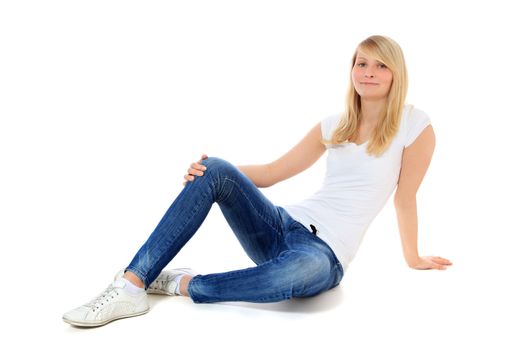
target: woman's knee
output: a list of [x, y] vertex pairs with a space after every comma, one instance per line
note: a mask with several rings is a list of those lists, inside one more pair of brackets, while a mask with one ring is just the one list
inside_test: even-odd
[[229, 162], [221, 158], [212, 156], [205, 159], [200, 162], [202, 164], [207, 168], [204, 173], [207, 174], [216, 174], [227, 173], [227, 172], [235, 170], [235, 166]]
[[236, 180], [241, 174], [238, 168], [229, 162], [221, 158], [215, 157], [208, 157], [200, 162], [206, 167], [203, 177], [203, 182], [210, 183], [211, 188], [213, 189], [214, 199], [215, 202], [220, 202], [226, 198], [233, 190]]

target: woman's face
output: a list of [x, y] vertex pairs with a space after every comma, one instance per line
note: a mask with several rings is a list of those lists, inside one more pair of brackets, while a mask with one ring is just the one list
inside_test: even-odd
[[390, 90], [393, 76], [389, 68], [385, 66], [382, 62], [376, 60], [368, 56], [359, 49], [351, 74], [353, 84], [356, 91], [361, 97], [362, 99], [371, 100], [377, 100], [386, 98]]

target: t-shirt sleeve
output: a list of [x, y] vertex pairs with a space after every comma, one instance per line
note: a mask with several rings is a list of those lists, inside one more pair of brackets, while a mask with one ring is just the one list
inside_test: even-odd
[[409, 147], [417, 138], [421, 133], [431, 122], [431, 121], [427, 114], [419, 109], [413, 108], [408, 118], [407, 125], [407, 129], [405, 147]]
[[[332, 136], [334, 131], [338, 125], [339, 120], [340, 118], [340, 114], [335, 114], [322, 119], [320, 125], [321, 123], [321, 128], [322, 138], [325, 140], [330, 140]], [[327, 149], [328, 148], [332, 146], [329, 145], [325, 145]]]

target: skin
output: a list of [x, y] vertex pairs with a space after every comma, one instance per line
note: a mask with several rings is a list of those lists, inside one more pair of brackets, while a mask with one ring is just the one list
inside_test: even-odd
[[[445, 270], [447, 265], [452, 265], [450, 260], [437, 256], [419, 256], [417, 245], [417, 208], [416, 193], [430, 164], [435, 146], [435, 135], [430, 124], [423, 131], [412, 145], [404, 149], [402, 157], [402, 165], [394, 200], [403, 250], [406, 262], [413, 269], [432, 269]], [[394, 75], [386, 65], [363, 52], [359, 49], [354, 65], [351, 71], [351, 76], [355, 90], [361, 96], [362, 113], [358, 136], [355, 143], [360, 144], [366, 141], [379, 120], [380, 111], [387, 102], [387, 98]]]
[[[363, 130], [365, 136], [369, 136], [372, 130], [376, 125], [378, 121], [380, 113], [386, 103], [386, 99], [391, 87], [393, 76], [392, 72], [381, 62], [369, 57], [363, 52], [360, 49], [351, 72], [351, 76], [354, 88], [361, 97], [362, 115], [360, 125], [360, 134]], [[361, 139], [360, 144], [366, 139]]]
[[[439, 256], [420, 256], [417, 247], [417, 235], [418, 229], [416, 193], [430, 164], [435, 146], [435, 136], [432, 126], [428, 125], [412, 144], [403, 150], [401, 169], [394, 200], [398, 220], [398, 224], [404, 256], [408, 266], [414, 269], [423, 270], [433, 269], [444, 270], [453, 263]], [[350, 141], [361, 144], [368, 140], [379, 119], [380, 112], [387, 102], [387, 97], [392, 83], [393, 73], [381, 62], [359, 50], [350, 74], [355, 90], [361, 97], [362, 113], [358, 133], [355, 139]], [[237, 166], [246, 175], [259, 187], [268, 187], [293, 176], [305, 170], [315, 163], [326, 151], [325, 146], [320, 143], [321, 133], [319, 121], [300, 142], [280, 158], [268, 164]], [[189, 181], [194, 181], [196, 176], [203, 176], [206, 167], [199, 162], [208, 157], [204, 153], [200, 160], [191, 164], [184, 178], [184, 185]], [[188, 296], [187, 288], [192, 276], [185, 276], [180, 283], [180, 290], [183, 296]], [[125, 277], [138, 286], [143, 287], [144, 283], [135, 275], [130, 272], [126, 272]]]

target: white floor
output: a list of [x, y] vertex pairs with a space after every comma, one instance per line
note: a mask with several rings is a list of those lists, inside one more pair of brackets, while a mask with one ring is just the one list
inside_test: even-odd
[[[400, 254], [395, 230], [382, 230], [393, 213], [387, 208], [373, 224], [358, 254], [339, 287], [316, 297], [269, 304], [234, 303], [195, 304], [185, 297], [150, 296], [151, 311], [143, 316], [115, 321], [103, 327], [91, 329], [74, 328], [61, 321], [62, 313], [92, 298], [108, 283], [119, 266], [108, 272], [105, 266], [119, 258], [92, 252], [93, 261], [89, 264], [73, 261], [47, 266], [42, 262], [26, 268], [49, 274], [46, 279], [31, 273], [13, 281], [11, 301], [4, 304], [3, 319], [9, 321], [4, 337], [20, 345], [44, 345], [66, 348], [83, 349], [115, 347], [120, 348], [163, 347], [170, 348], [193, 346], [197, 348], [260, 349], [273, 346], [306, 349], [325, 346], [340, 346], [353, 349], [378, 349], [388, 347], [402, 349], [456, 349], [474, 347], [489, 349], [515, 349], [518, 344], [515, 337], [517, 307], [516, 296], [518, 291], [512, 280], [516, 275], [514, 266], [503, 264], [505, 258], [496, 256], [484, 261], [475, 251], [484, 249], [484, 242], [473, 240], [469, 251], [460, 249], [459, 237], [451, 239], [439, 252], [455, 263], [447, 271], [417, 271], [406, 267]], [[247, 265], [248, 261], [225, 224], [219, 209], [213, 209], [201, 229], [170, 266], [193, 266], [203, 273], [225, 270], [232, 266], [239, 268]], [[201, 247], [218, 244], [227, 248], [225, 255]], [[191, 259], [200, 249], [207, 258], [194, 263]], [[91, 253], [79, 250], [76, 256], [84, 256]]]

